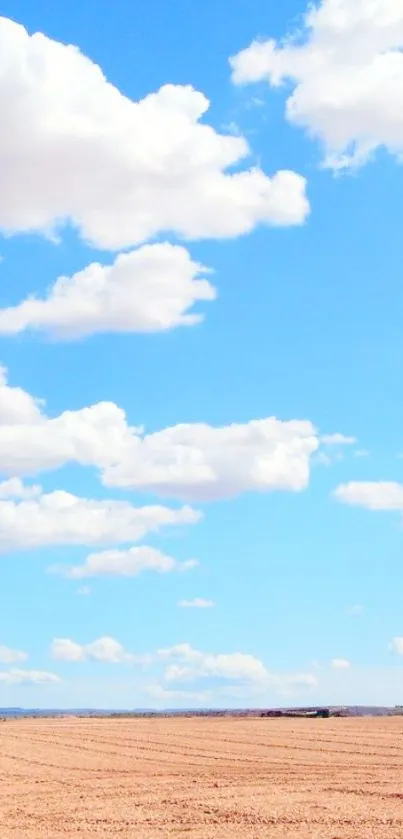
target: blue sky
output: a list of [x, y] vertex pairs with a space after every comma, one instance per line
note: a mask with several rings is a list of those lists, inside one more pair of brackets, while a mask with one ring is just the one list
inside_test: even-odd
[[401, 388], [403, 123], [396, 111], [396, 97], [403, 94], [403, 13], [397, 0], [358, 3], [351, 0], [324, 0], [309, 13], [303, 0], [245, 3], [129, 2], [33, 3], [4, 2], [0, 32], [0, 96], [4, 127], [0, 144], [0, 362], [4, 368], [0, 381], [0, 705], [109, 707], [350, 703], [400, 703], [403, 687], [401, 594], [403, 485], [402, 481]]

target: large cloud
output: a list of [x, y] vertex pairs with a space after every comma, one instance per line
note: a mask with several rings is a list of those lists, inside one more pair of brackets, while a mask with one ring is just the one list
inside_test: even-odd
[[118, 255], [112, 265], [91, 264], [71, 277], [60, 277], [44, 299], [29, 297], [18, 305], [0, 310], [0, 334], [9, 335], [20, 333], [27, 329], [38, 330], [60, 338], [73, 339], [101, 332], [158, 332], [182, 325], [193, 325], [202, 319], [202, 315], [188, 312], [196, 301], [215, 299], [215, 290], [206, 279], [200, 279], [199, 274], [205, 269], [193, 262], [186, 248], [166, 243], [151, 245], [146, 245], [130, 253]]
[[142, 429], [129, 427], [124, 411], [113, 403], [104, 402], [76, 411], [67, 411], [54, 418], [48, 418], [39, 402], [21, 390], [9, 386], [4, 371], [0, 383], [0, 471], [12, 477], [54, 469], [70, 462], [99, 468], [105, 485], [151, 491], [161, 496], [181, 499], [210, 500], [238, 495], [247, 491], [266, 492], [276, 490], [300, 491], [308, 485], [311, 455], [319, 448], [318, 433], [311, 422], [302, 420], [281, 421], [274, 417], [216, 428], [202, 423], [182, 424], [147, 435]]
[[322, 141], [327, 165], [337, 168], [363, 163], [381, 145], [400, 158], [403, 153], [403, 112], [400, 106], [403, 96], [403, 4], [398, 0], [323, 0], [317, 5], [312, 4], [306, 14], [302, 31], [293, 32], [283, 41], [268, 40], [255, 42], [231, 59], [234, 83], [242, 84], [266, 79], [274, 88], [290, 80], [294, 90], [287, 100], [286, 112], [289, 121], [307, 129], [309, 133]]
[[196, 650], [186, 643], [159, 650], [154, 655], [139, 655], [127, 652], [119, 642], [109, 637], [105, 637], [88, 644], [83, 645], [69, 639], [54, 639], [51, 646], [52, 656], [58, 660], [75, 662], [98, 661], [113, 663], [154, 664], [159, 662], [165, 666], [165, 678], [167, 682], [184, 681], [192, 681], [207, 677], [216, 677], [234, 681], [261, 682], [267, 678], [268, 672], [260, 660], [252, 656], [240, 653], [222, 654], [209, 654]]
[[0, 138], [0, 227], [9, 232], [28, 231], [49, 232], [67, 219], [79, 229], [83, 237], [100, 248], [119, 249], [145, 240], [162, 231], [172, 231], [186, 238], [238, 236], [249, 231], [259, 222], [279, 225], [300, 224], [310, 210], [305, 194], [305, 180], [294, 172], [282, 171], [269, 178], [258, 168], [232, 170], [249, 154], [247, 142], [241, 137], [221, 135], [201, 120], [210, 104], [203, 94], [187, 86], [167, 85], [139, 102], [132, 102], [106, 80], [100, 68], [73, 46], [66, 46], [39, 33], [30, 36], [23, 27], [5, 18], [0, 18], [0, 108], [2, 119]]
[[175, 510], [161, 506], [136, 507], [125, 501], [85, 499], [60, 490], [26, 499], [4, 498], [0, 500], [0, 551], [27, 549], [57, 545], [106, 545], [136, 541], [148, 533], [157, 531], [164, 526], [193, 523], [199, 520], [200, 514], [188, 507]]
[[103, 473], [105, 485], [137, 489], [144, 488], [163, 496], [185, 499], [210, 500], [238, 495], [246, 491], [266, 492], [276, 490], [300, 491], [306, 487], [309, 480], [310, 458], [319, 445], [315, 429], [309, 421], [295, 421], [284, 422], [272, 417], [265, 419], [215, 428], [205, 424], [181, 424], [141, 438], [133, 436], [120, 462], [106, 466]]

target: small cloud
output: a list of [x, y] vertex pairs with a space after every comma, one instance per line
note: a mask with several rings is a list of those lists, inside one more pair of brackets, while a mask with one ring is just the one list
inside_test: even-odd
[[192, 608], [205, 609], [214, 607], [216, 604], [211, 600], [200, 598], [195, 598], [190, 600], [185, 600], [179, 601], [177, 605], [182, 608]]
[[16, 669], [12, 669], [4, 672], [0, 672], [0, 682], [11, 685], [47, 684], [60, 682], [60, 678], [55, 674], [42, 671], [33, 671]]
[[158, 684], [147, 686], [145, 691], [146, 695], [157, 702], [167, 702], [178, 701], [182, 704], [187, 703], [191, 704], [198, 703], [204, 704], [212, 701], [212, 696], [210, 692], [206, 691], [197, 691], [175, 690], [168, 689]]
[[89, 586], [82, 586], [78, 588], [76, 594], [82, 596], [88, 596], [91, 592], [91, 590]]
[[342, 670], [350, 669], [351, 665], [349, 661], [345, 659], [337, 658], [336, 658], [331, 661], [331, 666], [333, 669]]
[[313, 462], [315, 462], [320, 465], [326, 466], [330, 466], [332, 463], [332, 461], [328, 454], [319, 451], [313, 458]]
[[0, 645], [0, 663], [5, 665], [20, 663], [27, 660], [28, 654], [19, 650], [15, 650], [2, 645]]
[[391, 481], [376, 481], [352, 482], [340, 485], [334, 490], [333, 495], [335, 498], [343, 503], [364, 508], [373, 511], [403, 511], [403, 484]]
[[364, 611], [364, 607], [360, 604], [356, 604], [348, 608], [348, 614], [352, 616], [360, 616], [362, 615]]
[[125, 550], [113, 549], [91, 554], [87, 557], [83, 565], [69, 567], [53, 566], [47, 570], [51, 573], [58, 573], [68, 578], [77, 580], [99, 576], [119, 577], [136, 577], [145, 572], [154, 572], [162, 574], [173, 572], [184, 572], [190, 570], [198, 565], [198, 560], [192, 559], [181, 562], [163, 553], [157, 549], [145, 546], [136, 546]]
[[335, 433], [333, 434], [325, 435], [321, 437], [321, 444], [332, 446], [333, 445], [353, 445], [357, 443], [357, 439], [352, 436], [346, 436], [340, 433]]
[[394, 652], [401, 656], [403, 656], [403, 637], [397, 637], [393, 638], [389, 646], [390, 649]]
[[260, 108], [265, 106], [265, 100], [256, 96], [252, 96], [245, 105], [246, 110], [247, 109], [256, 108]]
[[184, 571], [190, 570], [199, 566], [200, 562], [196, 559], [189, 559], [177, 564], [177, 569], [179, 572]]
[[230, 121], [229, 123], [223, 125], [222, 128], [225, 132], [234, 136], [242, 136], [242, 133], [240, 128], [238, 124], [234, 121]]
[[51, 646], [51, 653], [53, 658], [60, 661], [69, 662], [100, 662], [116, 664], [127, 664], [142, 665], [150, 663], [150, 656], [136, 655], [126, 651], [122, 645], [114, 639], [110, 637], [101, 637], [93, 642], [82, 645], [70, 639], [64, 638], [54, 639]]
[[370, 454], [370, 452], [368, 450], [364, 449], [359, 449], [355, 451], [354, 452], [354, 457], [359, 458], [365, 458], [369, 456]]

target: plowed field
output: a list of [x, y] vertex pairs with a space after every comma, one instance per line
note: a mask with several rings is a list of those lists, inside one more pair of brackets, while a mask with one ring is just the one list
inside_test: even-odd
[[373, 839], [403, 839], [403, 719], [266, 720], [262, 719], [204, 719], [104, 720], [81, 720], [75, 719], [10, 721], [0, 724], [0, 839], [59, 839], [63, 837], [141, 839], [148, 837], [188, 837], [192, 839], [262, 839]]

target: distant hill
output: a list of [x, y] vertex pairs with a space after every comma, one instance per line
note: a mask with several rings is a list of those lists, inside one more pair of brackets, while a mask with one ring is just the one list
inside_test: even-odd
[[[44, 717], [61, 717], [66, 715], [84, 717], [95, 717], [154, 716], [187, 716], [191, 715], [202, 716], [245, 716], [256, 717], [266, 714], [277, 712], [305, 712], [319, 710], [315, 708], [280, 708], [272, 709], [268, 708], [256, 709], [173, 709], [159, 710], [147, 708], [141, 708], [122, 710], [86, 708], [48, 709], [26, 709], [17, 707], [0, 708], [0, 718], [14, 718], [27, 717], [31, 718]], [[403, 714], [403, 708], [399, 706], [392, 707], [380, 706], [327, 706], [331, 715], [353, 716], [357, 717], [364, 716], [382, 716]]]

